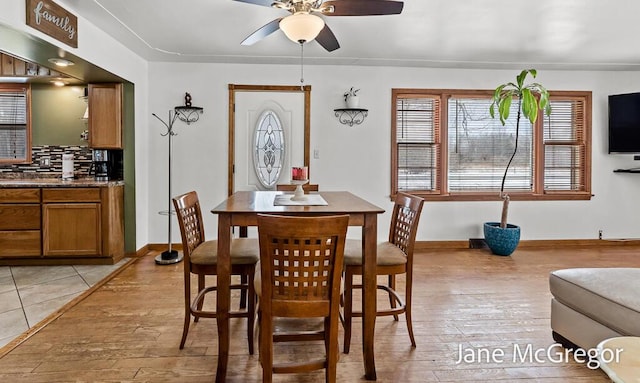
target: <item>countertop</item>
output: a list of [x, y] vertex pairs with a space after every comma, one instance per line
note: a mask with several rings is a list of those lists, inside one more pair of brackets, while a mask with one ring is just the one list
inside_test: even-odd
[[0, 178], [0, 188], [36, 187], [111, 187], [124, 185], [124, 180], [116, 180], [102, 181], [96, 180], [92, 177], [84, 177], [82, 178], [77, 178], [66, 180], [59, 178]]

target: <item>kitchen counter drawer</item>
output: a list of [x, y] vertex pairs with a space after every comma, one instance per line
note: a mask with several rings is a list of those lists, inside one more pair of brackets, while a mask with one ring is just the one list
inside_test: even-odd
[[0, 204], [0, 230], [40, 230], [41, 226], [41, 209], [40, 204]]
[[61, 202], [101, 202], [101, 195], [100, 188], [42, 188], [42, 203]]
[[40, 188], [0, 188], [0, 203], [40, 203]]
[[41, 256], [41, 232], [38, 230], [24, 230], [22, 231], [0, 231], [0, 256], [7, 257]]

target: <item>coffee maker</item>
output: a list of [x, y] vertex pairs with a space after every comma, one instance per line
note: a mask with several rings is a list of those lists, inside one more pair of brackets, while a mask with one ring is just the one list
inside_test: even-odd
[[104, 181], [122, 179], [122, 150], [93, 149], [92, 154], [93, 159], [89, 170], [89, 174], [94, 176], [95, 179]]

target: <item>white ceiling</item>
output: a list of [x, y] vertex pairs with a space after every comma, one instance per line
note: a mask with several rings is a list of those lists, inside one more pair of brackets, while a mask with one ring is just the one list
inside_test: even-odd
[[[637, 41], [640, 36], [640, 0], [405, 0], [403, 14], [386, 16], [324, 17], [342, 47], [334, 52], [327, 52], [314, 41], [305, 45], [305, 64], [373, 65], [472, 68], [509, 68], [621, 70], [640, 70], [640, 45]], [[62, 5], [74, 9], [83, 17], [151, 61], [266, 63], [298, 64], [300, 60], [300, 48], [278, 31], [252, 46], [241, 46], [240, 42], [255, 30], [274, 19], [289, 14], [283, 10], [228, 0], [57, 0]]]

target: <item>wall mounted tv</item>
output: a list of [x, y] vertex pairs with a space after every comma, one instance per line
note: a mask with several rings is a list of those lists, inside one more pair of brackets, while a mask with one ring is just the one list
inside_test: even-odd
[[612, 95], [608, 96], [609, 120], [609, 153], [640, 153], [640, 92], [624, 94]]

